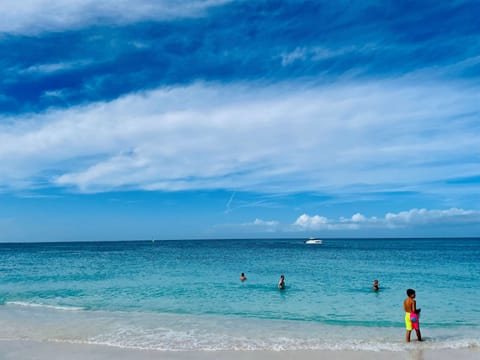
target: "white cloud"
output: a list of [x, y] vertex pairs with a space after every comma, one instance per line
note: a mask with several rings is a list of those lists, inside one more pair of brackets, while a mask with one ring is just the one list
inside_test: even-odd
[[470, 223], [480, 222], [480, 211], [452, 208], [445, 210], [410, 209], [412, 210], [395, 213], [387, 213], [385, 216], [385, 222], [392, 226], [403, 226], [427, 224]]
[[318, 230], [325, 227], [328, 223], [328, 219], [324, 217], [318, 216], [320, 215], [310, 216], [306, 214], [302, 214], [304, 215], [299, 216], [293, 225], [297, 226], [302, 229], [309, 230]]
[[[395, 190], [435, 191], [433, 183], [439, 183], [450, 178], [478, 175], [478, 158], [480, 154], [480, 136], [477, 124], [480, 108], [475, 89], [452, 83], [447, 88], [439, 84], [411, 86], [400, 81], [385, 81], [376, 83], [352, 84], [308, 88], [290, 83], [261, 88], [258, 84], [226, 85], [212, 83], [161, 89], [127, 96], [107, 103], [99, 103], [62, 110], [50, 110], [45, 113], [0, 118], [0, 186], [16, 188], [44, 185], [73, 187], [85, 192], [106, 191], [118, 189], [172, 190], [227, 189], [231, 191], [256, 191], [262, 193], [313, 191], [336, 193], [361, 189], [361, 192]], [[357, 215], [356, 223], [363, 220]]]
[[274, 227], [280, 224], [278, 223], [280, 222], [272, 220], [270, 221], [266, 221], [258, 218], [257, 217], [253, 223], [253, 225], [257, 226], [270, 227]]
[[350, 218], [331, 219], [317, 215], [311, 216], [307, 214], [303, 214], [297, 218], [290, 229], [294, 231], [342, 230], [362, 230], [385, 229], [415, 227], [419, 225], [454, 224], [471, 224], [480, 223], [480, 211], [451, 208], [452, 209], [440, 210], [414, 209], [397, 213], [387, 213], [383, 218], [371, 217], [369, 218], [359, 213], [355, 214]]
[[357, 213], [353, 215], [351, 219], [354, 222], [364, 222], [366, 220], [365, 216], [361, 215], [363, 214]]
[[159, 1], [143, 0], [132, 1], [126, 0], [70, 0], [66, 1], [58, 0], [1, 0], [0, 5], [0, 11], [3, 19], [0, 23], [0, 33], [33, 34], [45, 31], [57, 31], [67, 29], [75, 29], [85, 25], [108, 24], [126, 24], [141, 20], [166, 20], [181, 17], [191, 17], [202, 16], [209, 7], [221, 5], [230, 0], [163, 0]]
[[311, 216], [307, 214], [303, 214], [298, 217], [291, 228], [288, 228], [288, 231], [308, 231], [331, 230], [348, 230], [357, 229], [358, 227], [355, 221], [347, 220], [345, 218], [341, 218], [337, 220], [327, 219], [329, 218], [318, 215]]

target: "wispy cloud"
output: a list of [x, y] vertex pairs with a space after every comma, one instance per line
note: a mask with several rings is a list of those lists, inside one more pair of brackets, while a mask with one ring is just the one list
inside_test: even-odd
[[17, 70], [17, 73], [22, 75], [49, 74], [63, 72], [74, 69], [77, 70], [81, 67], [87, 66], [93, 63], [93, 60], [75, 60], [77, 61], [62, 63], [57, 63], [37, 64], [29, 67], [25, 69], [21, 69]]
[[478, 116], [480, 112], [478, 89], [458, 83], [445, 86], [436, 83], [413, 86], [403, 81], [383, 81], [306, 88], [293, 83], [278, 84], [274, 87], [261, 87], [256, 84], [230, 85], [200, 83], [186, 87], [164, 88], [107, 102], [36, 114], [2, 118], [0, 128], [1, 186], [19, 187], [23, 181], [30, 184], [37, 182], [89, 192], [109, 191], [116, 189], [189, 190], [224, 189], [236, 191], [257, 191], [265, 193], [310, 191], [335, 192], [358, 190], [431, 190], [432, 184], [459, 177], [478, 176], [478, 164], [473, 159], [480, 154]]
[[[475, 82], [479, 75], [478, 58], [480, 29], [475, 15], [480, 11], [478, 3], [470, 1], [440, 2], [435, 3], [418, 1], [414, 13], [402, 2], [391, 2], [387, 5], [358, 2], [344, 6], [342, 2], [320, 1], [311, 2], [241, 1], [151, 1], [103, 1], [80, 0], [72, 1], [7, 1], [0, 2], [0, 12], [4, 15], [0, 30], [10, 34], [0, 36], [2, 59], [0, 92], [6, 97], [0, 99], [0, 110], [14, 113], [40, 111], [54, 106], [59, 108], [96, 101], [108, 101], [139, 90], [205, 81], [230, 83], [254, 79], [271, 83], [307, 79], [324, 84], [348, 80], [383, 79], [410, 76], [409, 81], [422, 83], [441, 80], [463, 79]], [[46, 92], [64, 90], [64, 97], [45, 97]]]
[[235, 191], [231, 196], [227, 203], [225, 208], [224, 213], [227, 214], [240, 209], [251, 208], [274, 208], [278, 206], [273, 200], [272, 202], [271, 196], [255, 196], [252, 198], [249, 197], [244, 199], [240, 198], [235, 199], [236, 193]]
[[225, 208], [225, 213], [229, 213], [231, 211], [231, 207], [235, 194], [235, 192], [233, 192], [228, 201]]
[[268, 221], [257, 218], [253, 223], [253, 225], [257, 226], [270, 227], [274, 227], [278, 225], [279, 223], [278, 221], [272, 220]]
[[100, 2], [93, 0], [72, 0], [68, 1], [34, 0], [27, 1], [3, 0], [0, 4], [0, 13], [2, 13], [2, 21], [0, 25], [0, 33], [33, 34], [45, 31], [54, 31], [74, 29], [83, 26], [103, 24], [129, 24], [136, 21], [165, 20], [180, 18], [202, 16], [209, 7], [221, 5], [230, 0], [188, 0], [183, 1], [173, 0], [152, 1], [148, 0], [138, 0], [134, 2], [123, 0], [108, 0]]
[[255, 233], [275, 233], [281, 230], [281, 225], [279, 221], [273, 220], [264, 220], [257, 217], [254, 221], [238, 224], [227, 224], [219, 225], [215, 226], [215, 231], [223, 230], [232, 231], [236, 233], [250, 234]]
[[[351, 45], [343, 47], [335, 47], [329, 48], [324, 46], [300, 47], [296, 47], [293, 51], [281, 53], [282, 66], [288, 66], [298, 61], [311, 62], [315, 62], [322, 61], [349, 56], [374, 54], [377, 49], [375, 45], [371, 44], [356, 46]], [[385, 48], [384, 46], [380, 46], [378, 47]]]

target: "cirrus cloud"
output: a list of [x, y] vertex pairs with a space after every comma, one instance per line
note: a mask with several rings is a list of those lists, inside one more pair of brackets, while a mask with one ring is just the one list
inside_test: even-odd
[[9, 0], [3, 0], [0, 4], [0, 13], [2, 13], [2, 21], [0, 25], [0, 33], [27, 34], [33, 34], [45, 31], [54, 31], [75, 29], [80, 27], [103, 24], [128, 24], [138, 21], [167, 20], [174, 18], [180, 18], [202, 16], [209, 7], [217, 6], [229, 2], [229, 0], [190, 0], [186, 1], [170, 0], [155, 1], [147, 0], [138, 0], [134, 2], [126, 0], [105, 1], [85, 0], [56, 1], [46, 0], [25, 0], [21, 1]]
[[367, 191], [398, 190], [433, 191], [446, 180], [478, 175], [478, 165], [471, 160], [480, 155], [478, 117], [480, 110], [473, 88], [460, 84], [444, 87], [439, 84], [409, 86], [401, 80], [328, 86], [302, 86], [290, 82], [269, 87], [256, 84], [226, 85], [214, 83], [198, 83], [183, 87], [164, 88], [123, 97], [117, 100], [59, 110], [0, 118], [0, 186], [8, 188], [36, 187], [46, 185], [72, 188], [82, 192], [99, 192], [127, 189], [171, 191], [221, 189], [270, 193], [313, 191], [332, 193], [356, 190]]

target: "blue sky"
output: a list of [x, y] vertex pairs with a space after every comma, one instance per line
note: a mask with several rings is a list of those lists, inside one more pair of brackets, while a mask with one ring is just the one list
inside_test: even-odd
[[0, 188], [0, 241], [49, 241], [268, 237], [347, 237], [480, 236], [480, 3], [476, 1], [235, 1], [221, 0], [149, 1], [35, 0], [27, 2], [8, 0], [0, 2]]

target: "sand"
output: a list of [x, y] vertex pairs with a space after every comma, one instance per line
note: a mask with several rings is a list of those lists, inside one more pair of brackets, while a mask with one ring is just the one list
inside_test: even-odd
[[88, 359], [95, 360], [149, 360], [153, 359], [178, 360], [196, 359], [201, 360], [217, 360], [221, 359], [236, 360], [309, 360], [327, 359], [350, 360], [384, 359], [393, 360], [449, 360], [453, 358], [457, 360], [480, 359], [480, 349], [466, 349], [426, 350], [422, 348], [399, 352], [345, 351], [316, 350], [312, 351], [192, 351], [188, 352], [182, 351], [175, 352], [169, 351], [155, 351], [128, 349], [106, 346], [48, 342], [18, 341], [0, 341], [0, 360], [50, 360], [57, 359], [80, 360]]

